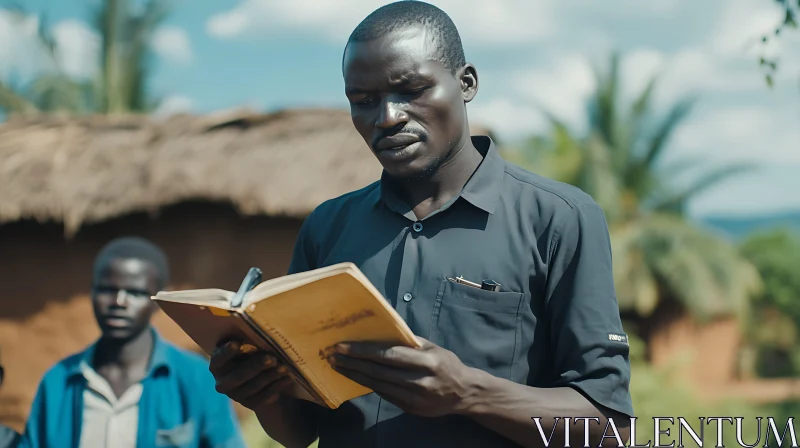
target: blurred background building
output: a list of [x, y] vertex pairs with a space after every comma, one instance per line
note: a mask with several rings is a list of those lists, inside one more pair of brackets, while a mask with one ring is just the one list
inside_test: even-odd
[[[380, 166], [352, 127], [340, 77], [341, 52], [351, 28], [383, 1], [321, 3], [242, 0], [236, 2], [141, 0], [0, 2], [0, 343], [0, 357], [7, 373], [0, 395], [0, 421], [21, 430], [38, 380], [55, 361], [84, 347], [98, 336], [89, 301], [92, 256], [108, 239], [132, 233], [153, 239], [166, 250], [172, 261], [174, 287], [236, 287], [249, 266], [260, 266], [268, 279], [285, 273], [301, 220], [320, 202], [371, 183], [380, 176]], [[468, 107], [474, 134], [492, 135], [506, 159], [541, 174], [581, 187], [604, 208], [611, 232], [619, 303], [632, 346], [634, 406], [640, 416], [789, 416], [800, 410], [800, 193], [800, 31], [795, 28], [797, 2], [766, 0], [556, 2], [552, 0], [480, 2], [432, 2], [451, 14], [461, 32], [468, 58], [479, 68], [480, 94]], [[192, 343], [162, 314], [156, 325], [167, 338], [192, 349]], [[253, 447], [270, 444], [245, 411], [241, 413]]]

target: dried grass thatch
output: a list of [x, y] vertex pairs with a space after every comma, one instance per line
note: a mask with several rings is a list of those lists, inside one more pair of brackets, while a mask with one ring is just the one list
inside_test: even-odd
[[355, 129], [346, 110], [309, 109], [284, 111], [270, 114], [241, 113], [204, 116], [178, 116], [163, 120], [139, 116], [115, 117], [108, 116], [16, 118], [0, 126], [0, 223], [26, 219], [63, 222], [67, 235], [73, 234], [82, 224], [101, 221], [130, 212], [155, 211], [164, 206], [187, 200], [229, 201], [243, 214], [303, 217], [322, 201], [367, 185], [379, 177], [381, 167]]

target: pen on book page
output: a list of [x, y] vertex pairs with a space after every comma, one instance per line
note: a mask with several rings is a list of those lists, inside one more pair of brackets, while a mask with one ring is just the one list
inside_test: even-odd
[[261, 282], [262, 276], [262, 271], [256, 267], [252, 267], [248, 272], [235, 295], [231, 298], [231, 306], [236, 309], [242, 305], [245, 295], [257, 285]]

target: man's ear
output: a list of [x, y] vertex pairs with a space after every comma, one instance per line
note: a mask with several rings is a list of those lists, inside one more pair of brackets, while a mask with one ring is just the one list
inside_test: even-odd
[[463, 98], [466, 103], [472, 101], [478, 92], [479, 84], [477, 71], [473, 64], [467, 62], [459, 71], [459, 77]]

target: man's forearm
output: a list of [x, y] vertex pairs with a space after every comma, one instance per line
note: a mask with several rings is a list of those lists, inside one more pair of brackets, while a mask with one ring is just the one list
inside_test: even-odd
[[273, 439], [288, 448], [306, 448], [317, 439], [317, 423], [312, 408], [315, 404], [301, 400], [284, 396], [275, 405], [267, 405], [255, 410], [258, 419], [265, 432]]
[[[483, 371], [476, 371], [476, 389], [464, 414], [484, 426], [526, 447], [545, 447], [544, 441], [549, 439], [549, 448], [565, 445], [565, 417], [569, 417], [569, 444], [573, 446], [584, 446], [585, 427], [589, 427], [589, 445], [596, 448], [603, 440], [603, 446], [615, 448], [619, 444], [610, 426], [606, 435], [611, 438], [602, 439], [608, 421], [607, 417], [582, 395], [570, 388], [534, 388], [495, 377]], [[627, 416], [611, 416], [624, 446], [628, 443], [630, 421]], [[534, 419], [538, 417], [542, 430], [541, 434]], [[554, 431], [555, 418], [560, 418]]]

